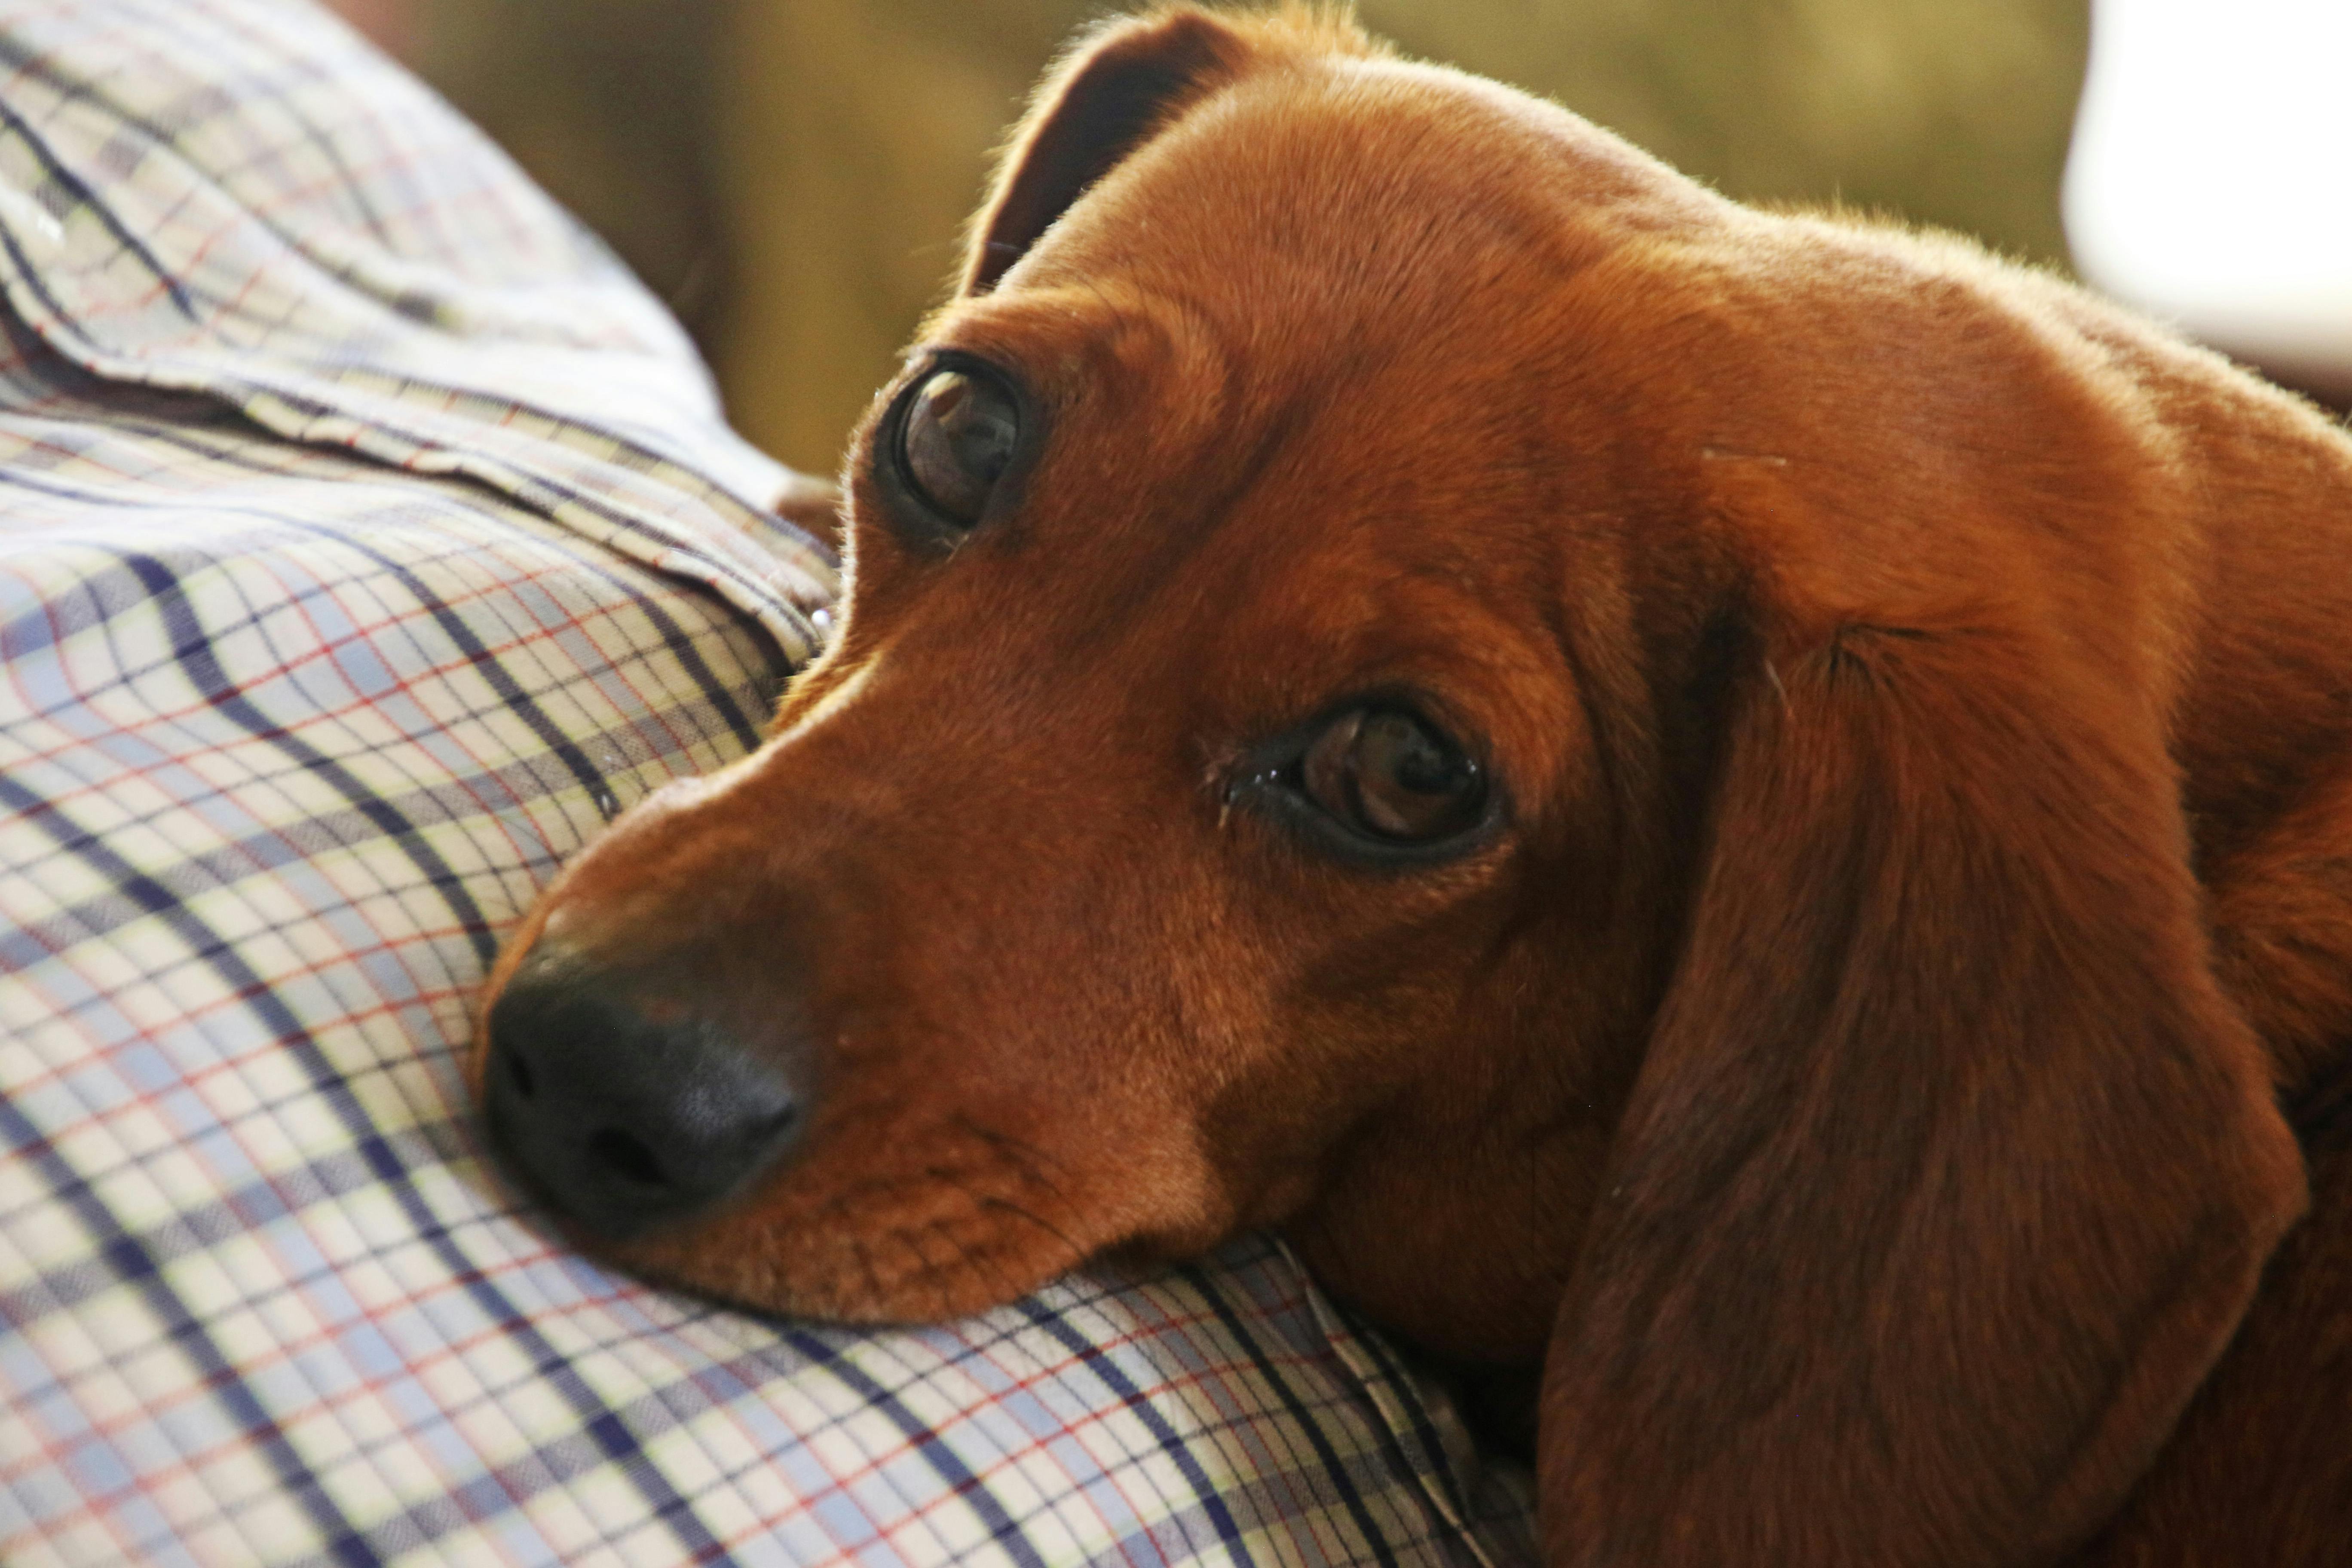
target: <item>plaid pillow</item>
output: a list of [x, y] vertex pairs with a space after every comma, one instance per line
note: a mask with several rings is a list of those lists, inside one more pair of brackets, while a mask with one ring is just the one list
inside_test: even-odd
[[1474, 1455], [1443, 1398], [1317, 1295], [1288, 1254], [1261, 1239], [1154, 1279], [1077, 1276], [1001, 1311], [938, 1330], [864, 1332], [757, 1319], [650, 1289], [563, 1252], [481, 1167], [456, 1064], [495, 936], [601, 823], [667, 778], [719, 765], [752, 746], [779, 678], [816, 646], [832, 562], [761, 508], [782, 474], [725, 433], [701, 371], [662, 311], [466, 125], [323, 15], [289, 0], [0, 0], [0, 1558], [9, 1564], [1009, 1562], [1489, 1563], [1532, 1560], [1525, 1477]]

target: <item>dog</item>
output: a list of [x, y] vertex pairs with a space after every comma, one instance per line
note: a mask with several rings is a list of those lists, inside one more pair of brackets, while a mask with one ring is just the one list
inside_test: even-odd
[[1041, 87], [973, 229], [959, 284], [858, 431], [845, 470], [849, 592], [836, 642], [791, 686], [756, 755], [651, 795], [567, 869], [503, 952], [473, 1070], [501, 1157], [583, 1239], [640, 1273], [762, 1309], [865, 1322], [945, 1317], [1001, 1302], [1088, 1258], [1187, 1257], [1249, 1226], [1281, 1230], [1331, 1291], [1450, 1363], [1539, 1389], [1537, 1484], [1552, 1565], [2335, 1563], [2352, 1539], [2352, 439], [2310, 406], [2073, 287], [1944, 237], [1736, 205], [1558, 108], [1450, 70], [1402, 61], [1325, 12], [1239, 16], [1174, 5], [1093, 31]]

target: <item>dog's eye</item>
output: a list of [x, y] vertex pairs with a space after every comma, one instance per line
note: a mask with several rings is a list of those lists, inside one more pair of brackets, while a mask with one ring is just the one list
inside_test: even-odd
[[1449, 738], [1413, 712], [1395, 707], [1371, 707], [1343, 713], [1313, 740], [1298, 763], [1298, 788], [1326, 814], [1367, 837], [1396, 844], [1429, 844], [1461, 834], [1479, 823], [1486, 791], [1481, 769]]
[[944, 521], [962, 530], [974, 526], [985, 512], [991, 494], [1013, 455], [1020, 433], [1018, 405], [1009, 389], [994, 377], [978, 370], [950, 369], [936, 372], [916, 386], [898, 426], [898, 456], [900, 473], [918, 500]]

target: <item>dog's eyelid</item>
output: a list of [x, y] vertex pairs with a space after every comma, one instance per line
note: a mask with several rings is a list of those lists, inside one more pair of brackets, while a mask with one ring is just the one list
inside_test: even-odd
[[1293, 757], [1286, 761], [1260, 761], [1244, 766], [1234, 773], [1222, 792], [1222, 805], [1227, 809], [1250, 791], [1286, 785], [1295, 781], [1299, 766], [1298, 758]]
[[1035, 384], [1025, 366], [1013, 357], [948, 344], [933, 343], [918, 347], [903, 357], [907, 368], [897, 396], [900, 396], [936, 375], [945, 373], [974, 374], [989, 377], [1014, 395], [1023, 403], [1024, 414], [1035, 399]]

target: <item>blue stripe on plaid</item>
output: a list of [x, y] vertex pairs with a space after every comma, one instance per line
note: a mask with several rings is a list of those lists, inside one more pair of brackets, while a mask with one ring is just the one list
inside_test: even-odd
[[847, 1384], [867, 1405], [887, 1420], [946, 1485], [950, 1494], [972, 1510], [987, 1531], [989, 1542], [1006, 1554], [1019, 1568], [1045, 1568], [1044, 1558], [1007, 1510], [938, 1433], [915, 1415], [894, 1392], [839, 1354], [824, 1340], [804, 1331], [786, 1329], [785, 1342]]
[[[369, 547], [363, 535], [320, 527], [314, 531], [363, 554], [409, 592], [533, 732], [583, 784], [602, 793], [602, 777], [578, 745], [563, 733], [488, 653], [468, 626], [395, 558]], [[709, 693], [722, 712], [734, 737], [747, 749], [757, 744], [761, 728], [704, 663], [692, 640], [656, 600], [640, 602], [698, 689]], [[157, 443], [258, 474], [276, 470], [251, 458], [247, 451], [218, 437], [206, 441], [189, 430], [134, 416], [121, 421], [122, 426]], [[611, 580], [609, 568], [599, 574]]]
[[[334, 138], [320, 126], [304, 121], [306, 144], [333, 167], [340, 177], [336, 187], [348, 196], [360, 223], [376, 239], [388, 241], [391, 236], [382, 216], [375, 211], [365, 186], [341, 157]], [[5, 34], [0, 34], [0, 65], [41, 83], [71, 101], [102, 101], [89, 83], [66, 77], [53, 68], [52, 62]], [[170, 128], [118, 103], [105, 103], [106, 110], [119, 118], [122, 125], [159, 146], [174, 146], [186, 127]], [[136, 150], [115, 162], [127, 172], [135, 167], [140, 154]], [[158, 271], [170, 285], [179, 282], [159, 267]], [[194, 310], [179, 296], [184, 310], [193, 317]], [[77, 192], [77, 199], [89, 200], [87, 189]], [[64, 216], [54, 207], [52, 216]]]
[[225, 674], [215, 649], [172, 567], [154, 554], [130, 553], [122, 561], [160, 605], [173, 656], [206, 701], [248, 732], [284, 752], [297, 764], [324, 780], [418, 868], [430, 887], [447, 900], [485, 969], [495, 957], [497, 944], [488, 922], [462, 879], [397, 810], [354, 778], [347, 767], [265, 715]]
[[[488, 1319], [524, 1347], [539, 1374], [570, 1404], [604, 1458], [614, 1461], [698, 1563], [730, 1561], [657, 1469], [634, 1462], [642, 1453], [634, 1437], [509, 1299], [455, 1247], [410, 1179], [409, 1170], [350, 1095], [341, 1074], [323, 1058], [315, 1041], [231, 944], [214, 932], [179, 899], [70, 822], [62, 812], [12, 780], [0, 775], [0, 802], [42, 828], [61, 848], [89, 862], [150, 914], [160, 916], [263, 1020], [302, 1068], [351, 1135], [352, 1145], [377, 1183], [398, 1199], [421, 1237], [430, 1241]], [[105, 1256], [123, 1278], [152, 1292], [174, 1340], [189, 1346], [203, 1376], [247, 1430], [255, 1432], [307, 1510], [329, 1524], [329, 1552], [338, 1563], [374, 1566], [380, 1560], [347, 1520], [337, 1513], [248, 1390], [156, 1272], [152, 1257], [132, 1233], [107, 1212], [69, 1171], [53, 1171], [53, 1159], [41, 1166], [61, 1196], [81, 1207], [93, 1233], [110, 1237]], [[47, 1143], [32, 1126], [11, 1121], [12, 1140], [38, 1155]]]
[[[1430, 1474], [1458, 1518], [1468, 1520], [1477, 1515], [1459, 1473], [1444, 1462], [1444, 1443], [1427, 1406], [1414, 1401], [1404, 1407], [1410, 1420], [1402, 1429], [1389, 1429], [1384, 1436], [1384, 1447], [1389, 1461], [1402, 1471]], [[1360, 1330], [1357, 1342], [1391, 1386], [1410, 1386], [1411, 1374], [1393, 1348], [1377, 1333]], [[1418, 1455], [1408, 1451], [1408, 1444], [1418, 1447]]]
[[1212, 1306], [1221, 1321], [1248, 1350], [1253, 1364], [1276, 1390], [1282, 1407], [1297, 1417], [1297, 1429], [1310, 1446], [1319, 1470], [1338, 1490], [1345, 1509], [1381, 1568], [1395, 1568], [1397, 1559], [1383, 1540], [1381, 1529], [1372, 1518], [1349, 1471], [1313, 1418], [1312, 1412], [1302, 1405], [1287, 1376], [1250, 1333], [1232, 1303], [1213, 1296]]
[[[1129, 1377], [1104, 1348], [1089, 1342], [1071, 1322], [1032, 1301], [1014, 1304], [1031, 1322], [1069, 1350], [1139, 1420], [1176, 1463], [1188, 1484], [1194, 1489], [1215, 1533], [1217, 1543], [1228, 1549], [1238, 1563], [1250, 1563], [1244, 1537], [1215, 1488], [1177, 1433], [1153, 1405], [1151, 1396]], [[1249, 1350], [1254, 1361], [1260, 1360], [1255, 1342], [1235, 1319], [1224, 1314], [1223, 1302], [1216, 1303], [1228, 1330]]]
[[[20, 225], [0, 205], [19, 302], [37, 315], [44, 333], [84, 365], [117, 380], [209, 387], [254, 418], [289, 436], [357, 444], [389, 461], [449, 467], [596, 526], [599, 537], [667, 569], [696, 574], [765, 622], [795, 657], [813, 647], [805, 584], [763, 583], [760, 557], [729, 536], [751, 521], [739, 487], [773, 488], [781, 472], [717, 430], [707, 377], [686, 355], [675, 325], [618, 274], [608, 256], [435, 102], [323, 19], [232, 4], [144, 5], [112, 0], [124, 58], [106, 71], [71, 71], [22, 43], [16, 56], [41, 68], [20, 79], [50, 86], [49, 121], [101, 118], [110, 151], [143, 120], [129, 103], [181, 84], [207, 111], [148, 141], [131, 178], [98, 152], [66, 153], [23, 111], [0, 125], [37, 168], [36, 192], [66, 192], [46, 204], [63, 253], [45, 268], [28, 257]], [[78, 254], [71, 219], [85, 213], [110, 236], [136, 232], [116, 209], [154, 174], [145, 164], [195, 157], [186, 141], [257, 107], [218, 96], [152, 42], [206, 9], [216, 26], [255, 11], [235, 46], [257, 52], [229, 79], [302, 126], [304, 147], [337, 140], [294, 110], [306, 87], [343, 113], [340, 131], [376, 143], [404, 140], [421, 169], [487, 184], [506, 245], [452, 246], [441, 222], [387, 249], [410, 274], [419, 255], [497, 276], [505, 249], [540, 258], [546, 288], [562, 290], [569, 325], [496, 343], [506, 363], [545, 349], [560, 359], [531, 368], [549, 440], [517, 439], [513, 397], [448, 374], [472, 366], [468, 342], [512, 314], [509, 296], [467, 300], [464, 276], [438, 279], [427, 331], [387, 332], [382, 312], [402, 305], [352, 289], [309, 289], [285, 305], [287, 279], [329, 263], [347, 284], [381, 282], [343, 264], [341, 238], [320, 251], [315, 194], [333, 177], [297, 184], [275, 161], [251, 160], [188, 187], [203, 205], [260, 184], [303, 215], [289, 228], [242, 222], [165, 257], [146, 237], [96, 262]], [[80, 15], [65, 5], [19, 7], [26, 31], [71, 27]], [[593, 342], [616, 356], [603, 376], [580, 374], [575, 346]], [[315, 337], [321, 331], [357, 334], [379, 364]], [[729, 478], [721, 484], [677, 460], [683, 453], [718, 463]], [[168, 292], [178, 308], [161, 324], [141, 301]], [[605, 453], [602, 463], [581, 464], [570, 450], [583, 436]], [[289, 42], [329, 51], [319, 60], [284, 55]], [[603, 422], [581, 423], [577, 409], [602, 402]], [[118, 188], [97, 190], [86, 176], [104, 168]], [[267, 277], [269, 309], [247, 292]], [[129, 277], [112, 264], [126, 255], [142, 265]], [[369, 87], [388, 95], [372, 105], [359, 92]]]
[[[367, 1546], [294, 1450], [280, 1425], [273, 1419], [226, 1355], [163, 1277], [152, 1258], [30, 1121], [0, 1096], [0, 1132], [14, 1156], [31, 1161], [57, 1199], [69, 1206], [92, 1234], [109, 1237], [100, 1256], [118, 1279], [137, 1288], [190, 1359], [206, 1389], [219, 1401], [240, 1429], [256, 1439], [280, 1481], [318, 1525], [331, 1560], [353, 1568], [378, 1568], [383, 1560]], [[0, 801], [15, 810], [38, 812], [42, 805], [0, 776]]]
[[[60, 220], [75, 210], [88, 210], [126, 251], [138, 258], [154, 274], [166, 295], [193, 323], [200, 319], [186, 285], [171, 272], [139, 237], [128, 231], [107, 205], [96, 200], [90, 187], [56, 159], [30, 124], [0, 98], [0, 125], [19, 137], [42, 159], [45, 178], [30, 194], [53, 220]], [[6, 243], [16, 270], [54, 309], [58, 305], [10, 237]]]

